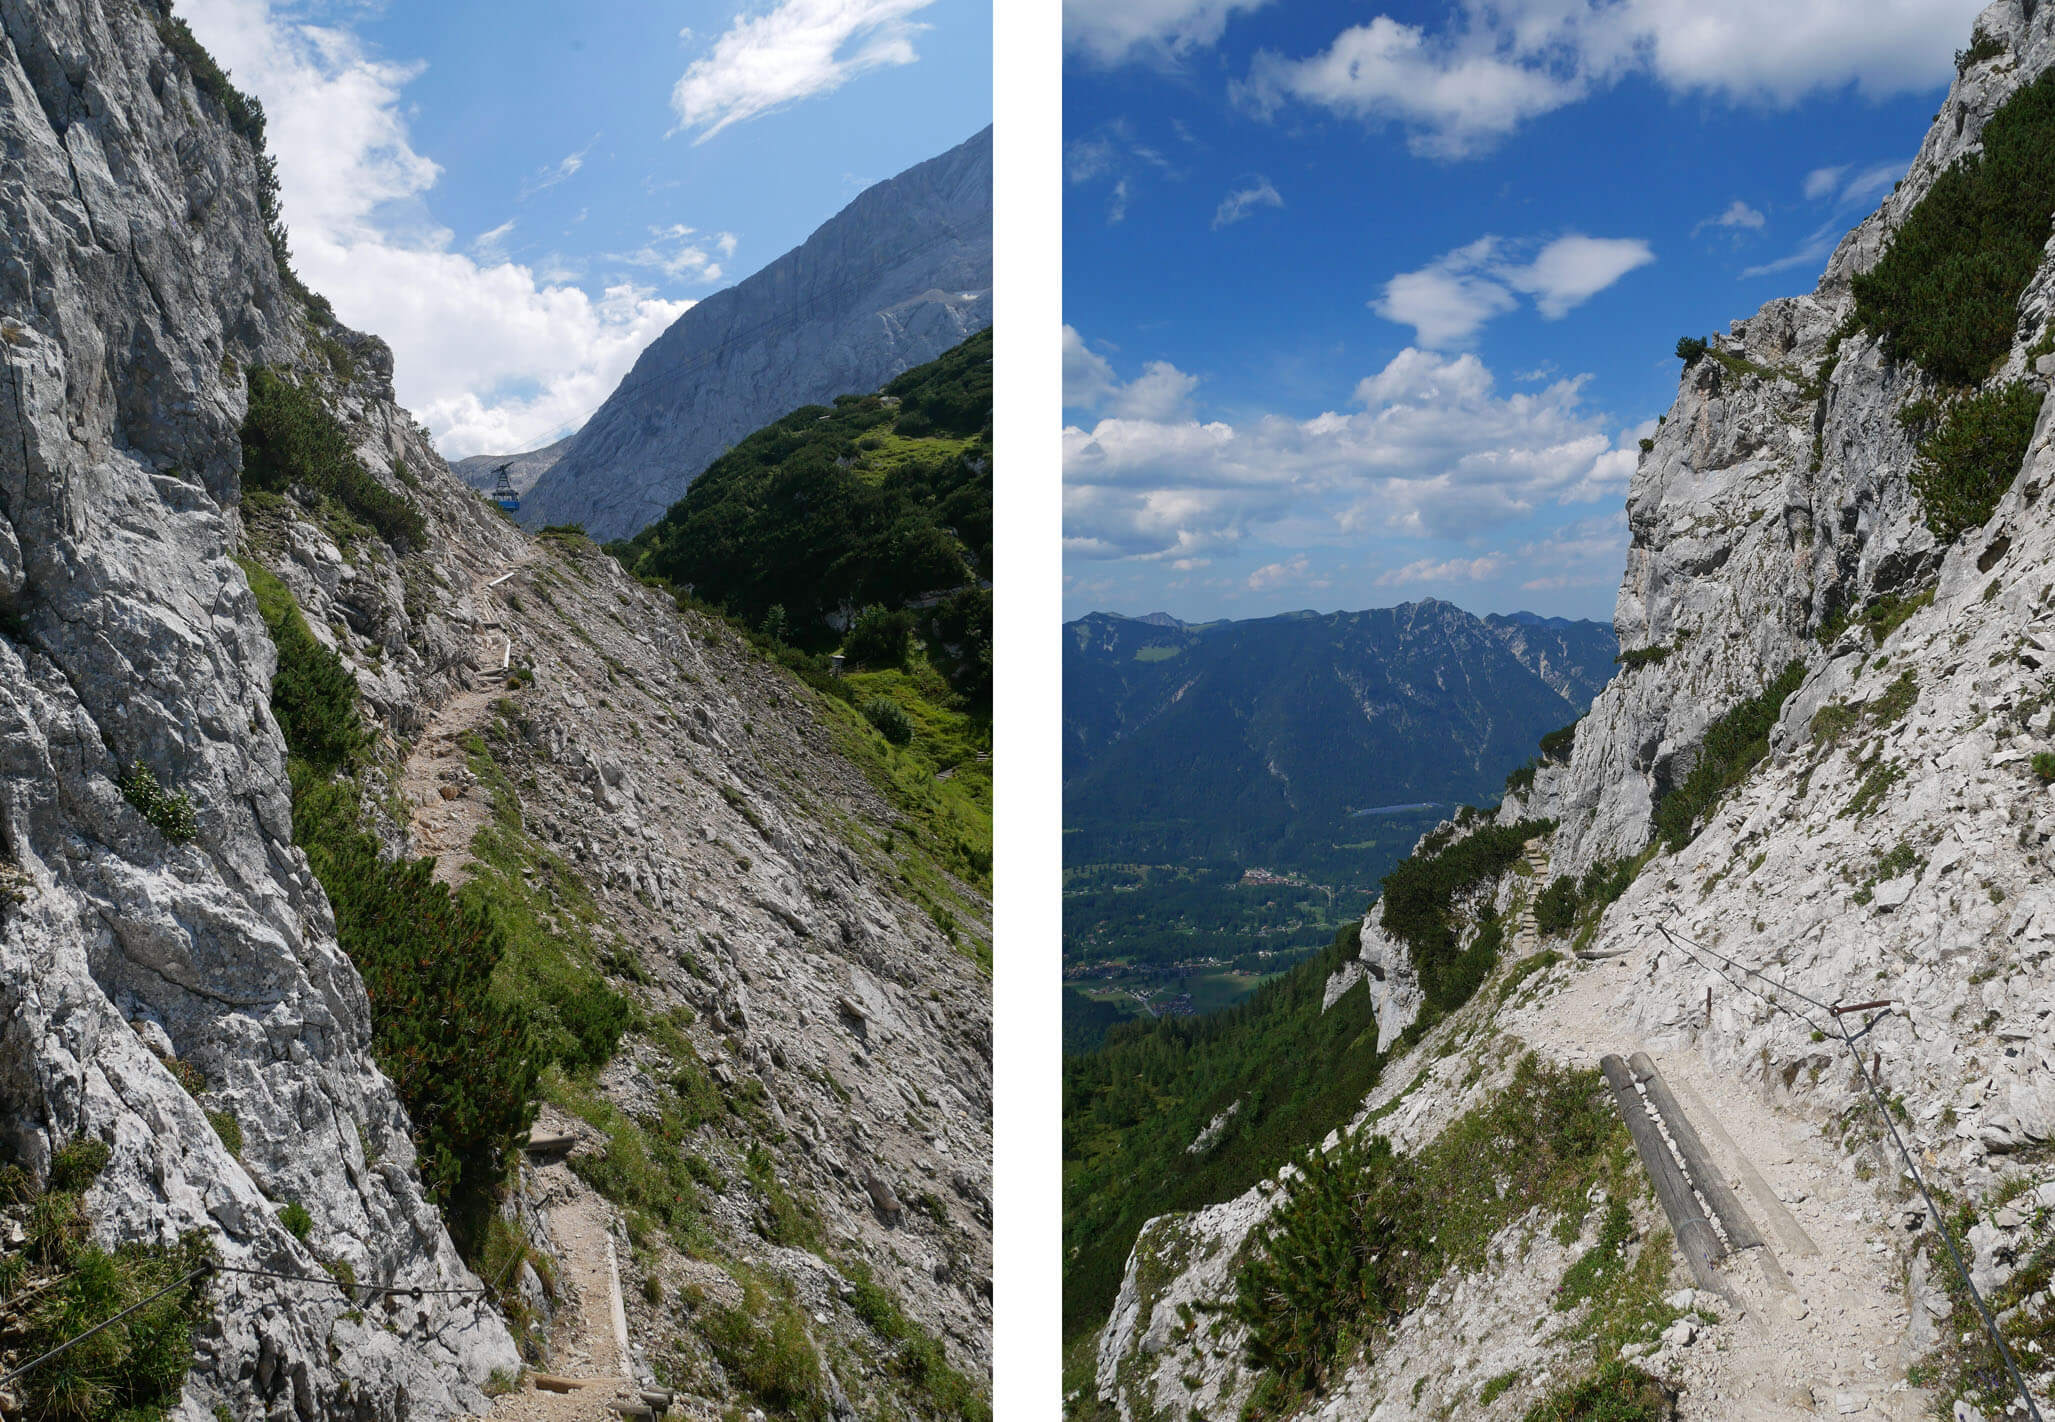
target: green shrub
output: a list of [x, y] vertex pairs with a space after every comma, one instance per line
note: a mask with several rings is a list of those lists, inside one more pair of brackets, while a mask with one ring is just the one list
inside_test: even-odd
[[1624, 1131], [1596, 1072], [1555, 1067], [1528, 1055], [1503, 1090], [1459, 1119], [1412, 1157], [1400, 1157], [1385, 1138], [1351, 1133], [1332, 1151], [1310, 1151], [1280, 1204], [1256, 1235], [1236, 1276], [1235, 1314], [1248, 1330], [1247, 1361], [1297, 1391], [1320, 1387], [1351, 1341], [1407, 1312], [1448, 1269], [1478, 1267], [1498, 1230], [1536, 1208], [1564, 1220], [1582, 1220], [1591, 1184], [1617, 1181], [1629, 1156]]
[[1508, 795], [1522, 794], [1531, 789], [1540, 764], [1539, 760], [1530, 760], [1509, 773], [1505, 782], [1505, 791]]
[[507, 1160], [532, 1119], [534, 1091], [539, 1072], [527, 1015], [491, 992], [492, 976], [505, 951], [505, 940], [482, 907], [458, 899], [432, 877], [433, 860], [388, 860], [361, 823], [355, 786], [348, 782], [323, 780], [302, 762], [292, 767], [295, 834], [334, 908], [338, 938], [362, 977], [372, 1010], [374, 1057], [392, 1081], [413, 1122], [421, 1175], [432, 1197], [442, 1204], [461, 1246], [482, 1228]]
[[277, 669], [273, 679], [270, 705], [293, 754], [326, 775], [349, 769], [370, 742], [356, 710], [358, 687], [354, 676], [338, 654], [321, 644], [313, 635], [286, 585], [261, 564], [246, 560], [241, 563], [277, 652]]
[[913, 723], [904, 708], [888, 697], [876, 696], [866, 700], [859, 708], [863, 716], [891, 744], [903, 746], [911, 742], [914, 732]]
[[284, 1228], [298, 1240], [305, 1242], [314, 1227], [311, 1215], [300, 1202], [292, 1201], [279, 1210], [279, 1219]]
[[1724, 792], [1740, 782], [1768, 752], [1768, 735], [1788, 697], [1800, 686], [1805, 674], [1804, 663], [1793, 660], [1761, 693], [1734, 706], [1708, 728], [1694, 764], [1682, 785], [1658, 794], [1654, 809], [1655, 836], [1673, 851], [1684, 847]]
[[1541, 933], [1552, 936], [1567, 932], [1575, 924], [1579, 901], [1577, 881], [1566, 876], [1558, 876], [1537, 898], [1534, 910], [1536, 925]]
[[1674, 355], [1683, 361], [1686, 369], [1693, 367], [1705, 356], [1708, 350], [1708, 343], [1703, 338], [1687, 337], [1679, 338], [1674, 349]]
[[243, 487], [282, 494], [296, 487], [334, 499], [400, 551], [426, 545], [428, 528], [419, 511], [403, 496], [385, 487], [363, 466], [345, 430], [314, 393], [272, 371], [258, 367], [248, 374], [249, 406], [241, 432], [244, 460]]
[[2022, 294], [2039, 264], [2055, 210], [2055, 70], [2015, 92], [1982, 129], [1981, 151], [1964, 156], [1937, 178], [1920, 204], [1907, 216], [1876, 266], [1853, 280], [1856, 321], [1881, 335], [1887, 354], [1916, 363], [1941, 382], [1964, 387], [1980, 383], [2010, 349]]
[[[0, 1255], [0, 1330], [16, 1363], [37, 1357], [117, 1317], [211, 1261], [211, 1248], [203, 1231], [188, 1232], [175, 1246], [125, 1244], [110, 1252], [93, 1243], [91, 1226], [77, 1195], [104, 1162], [104, 1150], [80, 1152], [76, 1140], [59, 1151], [48, 1194], [37, 1190], [18, 1166], [0, 1170], [0, 1197], [29, 1214], [28, 1240], [21, 1253]], [[106, 1418], [119, 1422], [157, 1422], [178, 1402], [193, 1354], [193, 1334], [211, 1313], [204, 1274], [108, 1326], [10, 1384], [23, 1417], [38, 1420]], [[40, 1287], [16, 1290], [31, 1267], [46, 1280]]]
[[851, 1308], [885, 1343], [899, 1345], [893, 1361], [894, 1371], [936, 1403], [942, 1415], [960, 1418], [965, 1422], [990, 1422], [993, 1408], [973, 1382], [948, 1364], [940, 1344], [906, 1314], [890, 1291], [875, 1282], [867, 1265], [858, 1260], [844, 1268], [853, 1288]]
[[1380, 888], [1384, 930], [1406, 943], [1430, 1007], [1441, 1013], [1462, 1005], [1490, 967], [1485, 951], [1495, 960], [1496, 939], [1480, 933], [1467, 952], [1459, 952], [1454, 903], [1457, 896], [1506, 872], [1522, 855], [1527, 841], [1554, 828], [1550, 821], [1522, 821], [1512, 826], [1489, 826], [1432, 851], [1427, 843], [1385, 877]]
[[230, 1111], [210, 1111], [206, 1111], [207, 1118], [221, 1141], [233, 1156], [240, 1157], [243, 1149], [244, 1139], [238, 1118]]
[[[732, 1383], [774, 1415], [800, 1422], [815, 1422], [831, 1414], [822, 1388], [820, 1359], [793, 1304], [768, 1298], [755, 1282], [746, 1283], [742, 1306], [702, 1310], [695, 1325]], [[759, 1315], [768, 1312], [769, 1318], [759, 1322]]]
[[67, 1142], [53, 1153], [49, 1170], [49, 1190], [56, 1193], [74, 1194], [83, 1192], [95, 1181], [111, 1157], [111, 1148], [108, 1143], [95, 1137], [79, 1136]]
[[1543, 735], [1539, 742], [1539, 749], [1543, 758], [1547, 760], [1567, 761], [1572, 753], [1578, 723], [1574, 722]]
[[2031, 760], [2031, 769], [2035, 776], [2043, 783], [2055, 782], [2055, 753], [2043, 752], [2035, 752]]
[[1929, 528], [1942, 544], [1951, 543], [1965, 531], [1985, 523], [2017, 475], [2031, 439], [2043, 397], [2023, 382], [2012, 382], [1998, 388], [1970, 395], [1952, 403], [1937, 426], [1918, 444], [1918, 460], [1909, 478]]
[[1652, 645], [1650, 646], [1623, 650], [1616, 655], [1615, 662], [1630, 669], [1638, 668], [1642, 666], [1659, 664], [1667, 659], [1671, 650], [1667, 645]]
[[154, 772], [137, 759], [116, 781], [125, 799], [172, 844], [186, 844], [198, 836], [196, 808], [186, 793], [167, 794], [160, 785]]
[[850, 660], [867, 667], [883, 668], [904, 666], [911, 649], [913, 622], [911, 614], [903, 610], [890, 610], [874, 604], [865, 608], [856, 616], [845, 639], [843, 651]]
[[1963, 50], [1956, 51], [1954, 58], [1956, 69], [1959, 75], [1975, 64], [2003, 55], [2006, 51], [2006, 45], [2003, 39], [1987, 31], [1980, 25], [1975, 28], [1970, 46]]
[[1676, 1394], [1667, 1384], [1635, 1366], [1614, 1359], [1584, 1379], [1558, 1387], [1527, 1412], [1522, 1422], [1669, 1422], [1675, 1415]]

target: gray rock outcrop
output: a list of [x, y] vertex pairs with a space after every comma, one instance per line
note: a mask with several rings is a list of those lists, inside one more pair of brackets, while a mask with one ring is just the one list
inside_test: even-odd
[[[370, 1059], [368, 1001], [292, 832], [282, 742], [268, 706], [275, 653], [234, 553], [246, 368], [307, 363], [307, 327], [279, 279], [257, 204], [254, 156], [159, 36], [152, 11], [125, 0], [5, 0], [0, 18], [0, 530], [0, 850], [21, 901], [0, 907], [0, 1143], [33, 1169], [79, 1134], [106, 1140], [113, 1154], [86, 1203], [106, 1239], [169, 1242], [185, 1229], [206, 1230], [225, 1262], [325, 1278], [324, 1261], [348, 1261], [359, 1281], [455, 1289], [474, 1284], [418, 1183], [404, 1112]], [[448, 1294], [352, 1317], [331, 1288], [234, 1275], [220, 1280], [180, 1416], [197, 1419], [254, 1397], [297, 1417], [434, 1417], [477, 1404], [490, 1371], [519, 1365], [508, 1331], [479, 1297]], [[115, 777], [137, 761], [196, 807], [197, 836], [174, 844], [124, 799]], [[227, 1148], [164, 1054], [241, 1125], [241, 1159]], [[284, 1204], [302, 1204], [314, 1222], [303, 1243], [278, 1222]]]
[[577, 523], [600, 541], [630, 536], [660, 516], [722, 451], [762, 426], [802, 406], [876, 389], [906, 370], [931, 360], [992, 323], [992, 147], [989, 127], [961, 145], [866, 190], [795, 249], [739, 284], [697, 303], [645, 350], [627, 377], [524, 498], [519, 518], [529, 527]]

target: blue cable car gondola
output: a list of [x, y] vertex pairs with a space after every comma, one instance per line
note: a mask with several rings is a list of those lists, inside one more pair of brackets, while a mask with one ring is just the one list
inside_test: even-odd
[[513, 487], [510, 476], [511, 463], [496, 465], [497, 480], [493, 496], [500, 509], [511, 513], [519, 511], [520, 503], [517, 491]]

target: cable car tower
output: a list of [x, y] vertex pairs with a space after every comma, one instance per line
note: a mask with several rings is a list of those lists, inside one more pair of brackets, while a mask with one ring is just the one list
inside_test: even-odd
[[494, 467], [497, 479], [493, 494], [494, 500], [501, 509], [510, 513], [519, 511], [521, 501], [510, 479], [511, 461]]

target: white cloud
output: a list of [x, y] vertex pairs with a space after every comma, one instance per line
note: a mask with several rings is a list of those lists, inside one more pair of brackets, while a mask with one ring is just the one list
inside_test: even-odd
[[1524, 591], [1555, 591], [1616, 586], [1622, 575], [1629, 538], [1625, 507], [1611, 513], [1575, 522], [1519, 547], [1516, 569], [1529, 575], [1520, 584]]
[[1107, 213], [1107, 221], [1110, 226], [1125, 221], [1129, 198], [1129, 183], [1124, 177], [1115, 184], [1109, 195]]
[[1063, 407], [1104, 412], [1117, 418], [1147, 421], [1166, 421], [1182, 418], [1188, 413], [1190, 397], [1198, 385], [1198, 378], [1184, 373], [1167, 361], [1151, 361], [1145, 365], [1143, 374], [1130, 382], [1121, 382], [1108, 361], [1088, 348], [1079, 333], [1067, 324], [1063, 328]]
[[1219, 205], [1211, 225], [1216, 230], [1243, 220], [1259, 207], [1283, 208], [1285, 204], [1279, 193], [1267, 178], [1258, 175], [1252, 183], [1229, 194]]
[[1266, 0], [1116, 0], [1065, 0], [1063, 11], [1064, 47], [1093, 63], [1109, 67], [1133, 59], [1165, 64], [1217, 43], [1233, 13], [1258, 9]]
[[610, 259], [631, 266], [660, 270], [672, 280], [719, 281], [725, 270], [714, 254], [732, 257], [737, 239], [730, 233], [703, 235], [687, 225], [672, 224], [649, 228], [650, 240], [634, 251], [609, 254]]
[[766, 13], [738, 16], [709, 53], [692, 63], [673, 89], [672, 104], [681, 129], [699, 129], [694, 143], [703, 142], [725, 128], [836, 89], [856, 75], [875, 68], [911, 64], [917, 60], [912, 38], [924, 28], [909, 19], [933, 0], [785, 0]]
[[1656, 259], [1647, 243], [1638, 239], [1600, 239], [1571, 234], [1546, 243], [1528, 263], [1512, 259], [1517, 245], [1489, 235], [1439, 257], [1422, 269], [1393, 276], [1370, 308], [1387, 320], [1415, 327], [1417, 344], [1433, 349], [1457, 348], [1470, 342], [1486, 322], [1517, 307], [1516, 291], [1531, 296], [1539, 313], [1555, 320], [1635, 269]]
[[1806, 200], [1817, 200], [1833, 193], [1840, 183], [1842, 178], [1849, 170], [1848, 165], [1839, 165], [1812, 170], [1804, 180], [1803, 191]]
[[1237, 92], [1257, 113], [1270, 113], [1292, 101], [1374, 125], [1398, 124], [1416, 153], [1457, 159], [1486, 150], [1521, 124], [1631, 75], [1643, 74], [1674, 94], [1709, 95], [1734, 104], [1785, 106], [1813, 93], [1853, 87], [1872, 98], [1936, 87], [1951, 77], [1950, 57], [1983, 5], [1980, 0], [1732, 0], [1710, 7], [1701, 0], [1456, 0], [1449, 23], [1435, 33], [1382, 16], [1341, 30], [1324, 50], [1296, 59], [1259, 51]]
[[[1323, 589], [1331, 585], [1331, 579], [1313, 577], [1310, 559], [1305, 553], [1298, 553], [1285, 560], [1257, 568], [1246, 578], [1246, 587], [1251, 591], [1266, 591], [1286, 586], [1300, 586], [1312, 589]], [[1197, 562], [1201, 560], [1180, 560], [1180, 562]]]
[[1726, 209], [1716, 216], [1702, 220], [1693, 230], [1694, 235], [1708, 226], [1735, 229], [1761, 230], [1766, 222], [1765, 215], [1742, 200], [1736, 198]]
[[494, 263], [506, 260], [504, 241], [516, 226], [516, 219], [511, 219], [481, 234], [472, 241], [471, 254], [481, 262]]
[[[1616, 449], [1600, 415], [1581, 405], [1582, 376], [1533, 393], [1497, 394], [1491, 373], [1475, 355], [1445, 357], [1409, 347], [1358, 386], [1353, 408], [1302, 419], [1271, 415], [1238, 426], [1189, 414], [1167, 419], [1116, 415], [1064, 430], [1066, 547], [1085, 558], [1193, 559], [1212, 555], [1264, 530], [1290, 530], [1290, 543], [1361, 539], [1375, 533], [1470, 540], [1483, 527], [1529, 516], [1541, 508], [1619, 498], [1634, 464], [1633, 446]], [[1072, 408], [1090, 408], [1118, 378], [1110, 365], [1078, 343], [1066, 366], [1066, 397], [1083, 396]]]
[[540, 169], [522, 184], [519, 195], [520, 199], [524, 201], [565, 181], [581, 170], [591, 146], [589, 142], [585, 148], [568, 155], [557, 163]]
[[1425, 583], [1482, 582], [1496, 577], [1505, 563], [1501, 554], [1491, 553], [1471, 559], [1421, 559], [1380, 574], [1375, 580], [1376, 587], [1391, 587]]
[[477, 247], [471, 256], [455, 250], [456, 235], [428, 218], [424, 200], [441, 173], [436, 164], [412, 148], [403, 114], [402, 90], [422, 69], [377, 58], [347, 32], [295, 22], [263, 0], [182, 0], [181, 12], [218, 60], [265, 103], [296, 267], [309, 286], [330, 298], [342, 320], [385, 337], [394, 349], [399, 396], [436, 434], [438, 447], [449, 457], [530, 448], [544, 435], [585, 416], [606, 397], [643, 348], [691, 305], [629, 284], [611, 285], [598, 300]]
[[1409, 129], [1409, 146], [1426, 157], [1459, 158], [1484, 150], [1526, 120], [1581, 98], [1584, 82], [1458, 38], [1438, 39], [1419, 28], [1382, 16], [1342, 31], [1324, 52], [1296, 61], [1267, 50], [1255, 54], [1247, 80], [1233, 90], [1245, 106], [1267, 117], [1292, 99], [1367, 123], [1395, 122]]

